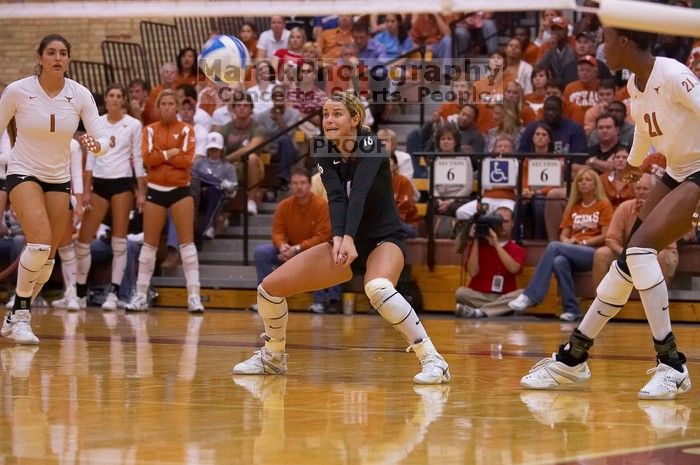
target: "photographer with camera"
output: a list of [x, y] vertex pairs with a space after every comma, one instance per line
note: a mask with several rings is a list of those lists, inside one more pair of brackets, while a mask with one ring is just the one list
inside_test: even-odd
[[526, 250], [511, 240], [511, 234], [514, 226], [512, 210], [506, 207], [499, 207], [491, 215], [476, 214], [469, 221], [469, 235], [472, 240], [465, 267], [470, 279], [468, 286], [459, 288], [456, 293], [456, 316], [466, 318], [478, 318], [490, 316], [499, 316], [513, 312], [508, 303], [522, 294], [522, 290], [516, 290], [517, 285], [515, 277], [523, 267], [526, 257]]

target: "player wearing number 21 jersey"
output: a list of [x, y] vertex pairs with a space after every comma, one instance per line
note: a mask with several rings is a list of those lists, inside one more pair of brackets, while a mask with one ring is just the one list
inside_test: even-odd
[[652, 145], [656, 152], [664, 154], [667, 160], [666, 172], [676, 181], [682, 181], [691, 174], [700, 170], [700, 82], [690, 69], [674, 59], [656, 56], [653, 68], [643, 93], [636, 87], [634, 74], [628, 81], [627, 85], [631, 100], [631, 114], [635, 122], [634, 142], [627, 162], [633, 166], [640, 166]]

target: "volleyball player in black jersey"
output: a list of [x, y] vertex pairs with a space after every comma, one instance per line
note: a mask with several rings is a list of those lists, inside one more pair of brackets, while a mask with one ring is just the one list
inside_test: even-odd
[[304, 292], [327, 288], [350, 280], [354, 273], [364, 272], [365, 293], [380, 315], [402, 334], [418, 358], [422, 368], [413, 381], [420, 384], [438, 384], [450, 381], [449, 366], [436, 350], [412, 307], [394, 288], [404, 265], [404, 238], [394, 200], [388, 156], [375, 135], [364, 125], [365, 111], [359, 99], [351, 93], [334, 93], [323, 106], [323, 127], [327, 139], [322, 141], [323, 148], [316, 153], [320, 174], [328, 196], [333, 238], [332, 243], [320, 244], [300, 253], [268, 275], [258, 287], [258, 312], [263, 317], [265, 345], [250, 358], [234, 366], [234, 374], [286, 374], [286, 330], [288, 315], [286, 298]]

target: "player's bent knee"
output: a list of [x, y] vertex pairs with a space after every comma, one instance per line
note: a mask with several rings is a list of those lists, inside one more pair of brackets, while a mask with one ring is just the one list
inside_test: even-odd
[[391, 281], [385, 278], [375, 278], [365, 284], [365, 292], [374, 308], [381, 314], [383, 318], [393, 325], [397, 324], [404, 320], [412, 310], [410, 306], [400, 305], [393, 305], [400, 300], [404, 300], [395, 288]]
[[45, 264], [49, 258], [51, 250], [51, 246], [47, 244], [27, 243], [25, 248], [21, 255], [20, 262], [20, 266], [32, 272], [38, 272]]
[[603, 246], [596, 249], [594, 253], [594, 262], [608, 265], [615, 260], [615, 256], [610, 248], [606, 246]]
[[627, 263], [634, 286], [641, 291], [653, 288], [664, 280], [660, 267], [657, 260], [657, 251], [651, 248], [633, 247], [629, 247], [626, 254], [627, 259]]

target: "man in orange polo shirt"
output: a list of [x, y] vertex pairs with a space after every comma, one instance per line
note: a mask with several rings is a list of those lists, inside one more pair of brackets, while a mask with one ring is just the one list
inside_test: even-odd
[[[292, 172], [289, 186], [292, 195], [280, 202], [273, 217], [272, 234], [272, 243], [257, 246], [254, 252], [254, 259], [258, 280], [258, 284], [278, 266], [289, 260], [302, 251], [331, 239], [330, 218], [327, 201], [311, 193], [311, 178], [309, 172], [301, 167]], [[340, 299], [340, 287], [336, 286], [326, 290], [316, 291], [314, 295], [314, 302], [309, 309], [316, 313], [324, 313], [327, 301], [331, 304], [336, 304]]]

